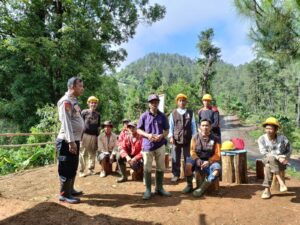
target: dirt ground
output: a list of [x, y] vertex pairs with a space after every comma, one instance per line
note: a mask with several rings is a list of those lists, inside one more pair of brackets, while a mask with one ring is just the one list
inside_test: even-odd
[[[219, 192], [207, 195], [199, 199], [194, 198], [190, 195], [182, 195], [181, 191], [185, 185], [184, 180], [176, 185], [170, 184], [171, 174], [170, 169], [166, 170], [165, 188], [172, 193], [173, 197], [167, 198], [153, 195], [152, 199], [148, 201], [141, 200], [142, 194], [145, 188], [142, 182], [135, 182], [131, 181], [120, 184], [116, 183], [117, 173], [100, 179], [99, 174], [82, 178], [77, 178], [75, 186], [84, 191], [80, 204], [72, 205], [58, 202], [58, 184], [57, 169], [54, 165], [46, 167], [29, 170], [16, 174], [0, 177], [0, 225], [8, 224], [27, 225], [46, 225], [85, 224], [89, 225], [104, 224], [199, 224], [226, 224], [230, 225], [237, 224], [263, 225], [300, 224], [300, 181], [287, 178], [286, 182], [289, 189], [287, 193], [275, 193], [270, 200], [262, 200], [260, 197], [262, 189], [261, 184], [263, 180], [256, 180], [255, 174], [249, 170], [248, 184], [228, 184], [220, 182], [220, 188]], [[255, 142], [246, 133], [253, 128], [240, 126], [235, 117], [226, 117], [224, 121], [224, 140], [232, 136], [246, 138], [246, 145], [255, 147]]]

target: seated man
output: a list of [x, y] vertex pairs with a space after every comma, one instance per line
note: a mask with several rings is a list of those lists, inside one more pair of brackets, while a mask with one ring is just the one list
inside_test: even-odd
[[112, 131], [113, 126], [111, 121], [106, 121], [101, 125], [104, 129], [104, 133], [101, 133], [98, 137], [98, 156], [97, 158], [100, 163], [101, 167], [100, 177], [104, 177], [110, 172], [108, 168], [111, 168], [111, 165], [114, 161], [116, 155], [117, 149], [117, 144], [118, 142], [117, 137]]
[[187, 185], [182, 192], [185, 193], [189, 193], [193, 191], [192, 175], [194, 170], [196, 173], [197, 189], [192, 193], [196, 197], [201, 197], [210, 185], [216, 178], [220, 176], [221, 170], [221, 166], [219, 162], [221, 157], [220, 156], [220, 142], [219, 138], [211, 133], [211, 121], [208, 119], [202, 119], [199, 124], [198, 134], [194, 135], [191, 141], [191, 148], [190, 152], [191, 156], [187, 160], [185, 171], [186, 171], [186, 175]]
[[258, 140], [259, 149], [261, 154], [263, 154], [264, 172], [264, 180], [262, 185], [266, 188], [262, 194], [261, 198], [266, 199], [271, 198], [270, 186], [272, 178], [272, 172], [276, 177], [280, 186], [280, 191], [282, 192], [287, 191], [287, 188], [279, 174], [279, 171], [285, 170], [288, 163], [289, 156], [291, 155], [292, 149], [290, 148], [290, 144], [287, 138], [282, 135], [276, 133], [280, 127], [280, 125], [277, 119], [273, 117], [269, 117], [263, 124], [264, 129], [265, 127], [265, 134], [261, 136]]
[[119, 145], [120, 151], [121, 152], [117, 154], [117, 161], [121, 172], [121, 176], [117, 181], [118, 183], [127, 181], [126, 166], [126, 162], [128, 162], [130, 166], [135, 172], [136, 173], [142, 173], [143, 167], [142, 152], [141, 154], [143, 137], [137, 133], [137, 124], [134, 122], [129, 122], [128, 125], [129, 132], [124, 138], [120, 146]]

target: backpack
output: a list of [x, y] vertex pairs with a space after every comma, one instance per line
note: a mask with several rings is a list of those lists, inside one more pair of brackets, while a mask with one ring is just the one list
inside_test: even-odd
[[231, 141], [232, 141], [234, 145], [236, 150], [243, 150], [245, 148], [245, 144], [243, 139], [239, 138], [232, 138]]

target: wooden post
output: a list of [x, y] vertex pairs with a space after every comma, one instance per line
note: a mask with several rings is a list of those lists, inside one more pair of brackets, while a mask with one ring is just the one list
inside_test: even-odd
[[234, 163], [235, 179], [235, 183], [239, 184], [244, 183], [248, 183], [247, 170], [247, 153], [245, 152], [243, 153], [238, 153], [234, 155]]
[[220, 185], [219, 184], [219, 178], [216, 178], [214, 182], [211, 184], [207, 190], [207, 193], [212, 193], [220, 191], [219, 190]]
[[180, 179], [184, 179], [185, 177], [185, 163], [183, 158], [181, 158], [181, 162], [180, 173]]
[[256, 178], [259, 179], [264, 179], [264, 165], [262, 159], [256, 159]]
[[235, 181], [234, 163], [234, 154], [225, 154], [227, 155], [222, 155], [222, 182], [229, 183], [234, 183]]
[[[278, 180], [275, 175], [274, 173], [273, 176], [271, 187], [271, 189], [270, 187], [271, 191], [280, 191], [280, 186]], [[279, 171], [279, 174], [285, 184], [285, 170], [281, 171]]]
[[169, 167], [169, 153], [165, 153], [165, 168], [168, 169]]

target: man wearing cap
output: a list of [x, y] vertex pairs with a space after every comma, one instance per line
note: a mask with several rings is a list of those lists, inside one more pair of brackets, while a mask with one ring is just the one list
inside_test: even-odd
[[275, 174], [280, 186], [280, 192], [284, 192], [287, 191], [287, 188], [279, 173], [279, 171], [285, 170], [288, 163], [289, 158], [292, 152], [289, 141], [286, 137], [282, 135], [277, 133], [280, 125], [277, 119], [273, 117], [270, 117], [262, 124], [265, 129], [265, 134], [258, 139], [258, 143], [260, 152], [263, 156], [264, 170], [264, 180], [262, 185], [265, 189], [261, 197], [263, 199], [267, 199], [271, 197], [270, 186], [272, 179], [272, 173]]
[[106, 176], [110, 171], [107, 169], [110, 168], [112, 163], [113, 163], [116, 156], [118, 146], [118, 142], [117, 137], [112, 131], [113, 125], [111, 121], [105, 121], [102, 125], [103, 129], [104, 127], [104, 132], [99, 135], [98, 138], [98, 161], [99, 161], [102, 168], [101, 169], [100, 176], [101, 178]]
[[117, 155], [117, 161], [121, 172], [121, 176], [117, 181], [118, 183], [127, 181], [126, 166], [126, 161], [134, 171], [135, 173], [139, 173], [143, 169], [142, 150], [142, 143], [143, 139], [142, 136], [137, 133], [137, 124], [134, 122], [129, 122], [128, 124], [128, 128], [129, 132], [124, 138], [120, 146], [120, 151]]
[[[218, 137], [211, 133], [211, 121], [208, 119], [202, 119], [199, 124], [198, 133], [192, 138], [191, 143], [190, 157], [188, 157], [185, 170], [186, 174], [187, 185], [182, 192], [186, 194], [192, 192], [195, 197], [199, 197], [203, 195], [212, 182], [218, 177], [220, 176], [221, 170], [220, 160], [221, 158], [220, 149], [221, 145], [220, 141]], [[193, 191], [193, 182], [192, 183], [193, 175], [193, 171], [197, 172], [196, 173], [196, 178], [197, 186], [195, 191]]]
[[119, 151], [120, 151], [122, 143], [126, 136], [129, 134], [128, 123], [131, 122], [130, 119], [126, 118], [125, 117], [122, 121], [123, 125], [122, 131], [120, 133], [118, 139], [118, 147]]
[[[87, 103], [89, 107], [89, 109], [87, 109], [83, 110], [81, 114], [85, 124], [84, 132], [82, 138], [81, 146], [80, 150], [79, 167], [79, 177], [83, 177], [87, 175], [90, 175], [95, 174], [94, 170], [95, 166], [95, 162], [97, 147], [97, 138], [99, 134], [100, 124], [100, 114], [96, 111], [99, 99], [94, 96], [90, 96], [87, 101]], [[87, 165], [88, 169], [88, 173], [86, 174], [84, 173]]]
[[211, 105], [212, 97], [210, 94], [205, 94], [202, 98], [203, 106], [204, 107], [200, 109], [198, 113], [199, 118], [199, 122], [200, 121], [205, 118], [209, 119], [212, 123], [212, 129], [211, 131], [221, 139], [221, 131], [219, 123], [220, 123], [219, 112], [217, 107]]
[[84, 122], [81, 116], [81, 110], [78, 104], [77, 98], [84, 92], [83, 81], [77, 77], [73, 77], [68, 80], [67, 87], [68, 85], [68, 90], [62, 98], [57, 103], [59, 115], [59, 119], [61, 123], [61, 127], [59, 133], [57, 137], [56, 144], [58, 159], [58, 171], [60, 183], [60, 196], [58, 200], [73, 204], [73, 203], [77, 203], [81, 200], [72, 196], [83, 194], [75, 190], [74, 189], [74, 185], [76, 173], [78, 166], [79, 156], [80, 142], [82, 134], [84, 127]]
[[173, 110], [169, 117], [170, 131], [168, 136], [171, 144], [172, 144], [172, 170], [173, 176], [171, 180], [173, 182], [177, 182], [180, 176], [181, 154], [183, 151], [184, 161], [186, 164], [186, 159], [190, 154], [190, 143], [191, 139], [197, 132], [195, 119], [194, 114], [192, 110], [186, 109], [187, 101], [188, 99], [186, 95], [180, 93], [177, 95], [175, 100], [178, 108]]
[[155, 94], [148, 95], [148, 103], [149, 109], [141, 115], [137, 126], [138, 130], [136, 131], [143, 136], [143, 152], [142, 152], [144, 163], [144, 179], [146, 187], [146, 191], [143, 196], [143, 200], [147, 200], [151, 198], [151, 176], [152, 162], [154, 157], [156, 163], [156, 184], [155, 193], [164, 196], [172, 196], [169, 192], [165, 191], [163, 187], [163, 182], [165, 166], [165, 152], [166, 138], [168, 134], [169, 126], [167, 118], [164, 113], [163, 113], [158, 110], [159, 100], [160, 102], [159, 96]]

